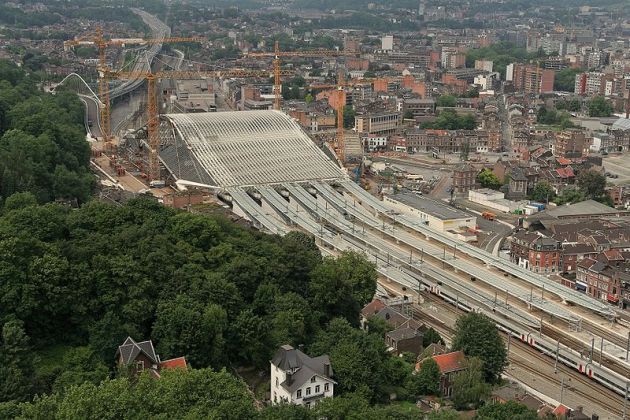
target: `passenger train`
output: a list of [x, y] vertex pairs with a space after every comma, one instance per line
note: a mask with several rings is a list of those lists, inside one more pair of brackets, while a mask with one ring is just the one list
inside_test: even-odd
[[[478, 307], [474, 307], [464, 304], [451, 294], [438, 285], [433, 285], [424, 288], [431, 293], [454, 305], [467, 312], [477, 312], [484, 313], [492, 319], [500, 330], [538, 350], [542, 353], [555, 359], [557, 346], [556, 341], [544, 336], [540, 337], [535, 333], [521, 326], [517, 326], [508, 320], [499, 316], [495, 313]], [[577, 351], [565, 347], [558, 350], [558, 362], [574, 369], [625, 398], [630, 379], [605, 367], [586, 359]]]

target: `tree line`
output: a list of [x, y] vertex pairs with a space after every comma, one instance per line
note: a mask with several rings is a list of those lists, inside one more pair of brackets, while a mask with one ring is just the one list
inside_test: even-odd
[[28, 75], [9, 61], [0, 61], [0, 199], [5, 200], [13, 194], [19, 192], [31, 192], [40, 203], [61, 199], [85, 202], [90, 196], [95, 180], [88, 170], [90, 155], [90, 149], [85, 137], [83, 125], [84, 108], [76, 95], [68, 92], [61, 92], [55, 95], [42, 92], [38, 87], [39, 80], [33, 75]]

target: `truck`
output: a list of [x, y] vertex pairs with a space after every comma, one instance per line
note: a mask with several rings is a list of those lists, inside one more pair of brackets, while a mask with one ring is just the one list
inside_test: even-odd
[[496, 215], [494, 213], [490, 212], [483, 212], [482, 215], [483, 218], [490, 221], [494, 221], [496, 219]]

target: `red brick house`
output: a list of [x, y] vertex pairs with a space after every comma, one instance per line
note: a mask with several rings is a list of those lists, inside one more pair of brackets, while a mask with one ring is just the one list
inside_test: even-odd
[[560, 271], [562, 267], [560, 262], [562, 250], [561, 243], [553, 238], [546, 237], [538, 232], [529, 232], [525, 230], [521, 230], [512, 237], [511, 248], [511, 260], [520, 266], [538, 273], [554, 273]]
[[126, 339], [116, 352], [117, 364], [119, 368], [128, 368], [134, 376], [140, 374], [146, 370], [154, 377], [159, 378], [161, 369], [187, 368], [185, 357], [179, 357], [162, 361], [155, 351], [152, 341], [148, 340], [141, 342], [134, 341], [130, 336]]
[[[431, 357], [437, 364], [440, 369], [441, 375], [439, 388], [442, 395], [447, 398], [453, 397], [453, 386], [454, 380], [457, 374], [467, 369], [468, 367], [466, 358], [462, 350], [433, 356]], [[422, 361], [416, 364], [416, 371], [420, 370], [422, 363]]]
[[588, 258], [586, 258], [577, 265], [576, 283], [586, 288], [586, 293], [591, 296], [597, 299], [611, 302], [618, 304], [621, 292], [621, 272], [611, 267], [603, 262]]

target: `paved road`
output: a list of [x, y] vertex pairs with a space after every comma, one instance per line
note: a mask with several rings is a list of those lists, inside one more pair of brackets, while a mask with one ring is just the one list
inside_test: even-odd
[[86, 126], [87, 126], [87, 121], [92, 121], [92, 126], [90, 127], [86, 127], [93, 136], [98, 137], [102, 136], [101, 135], [98, 105], [95, 98], [85, 95], [79, 95], [80, 100], [84, 103], [86, 110]]

